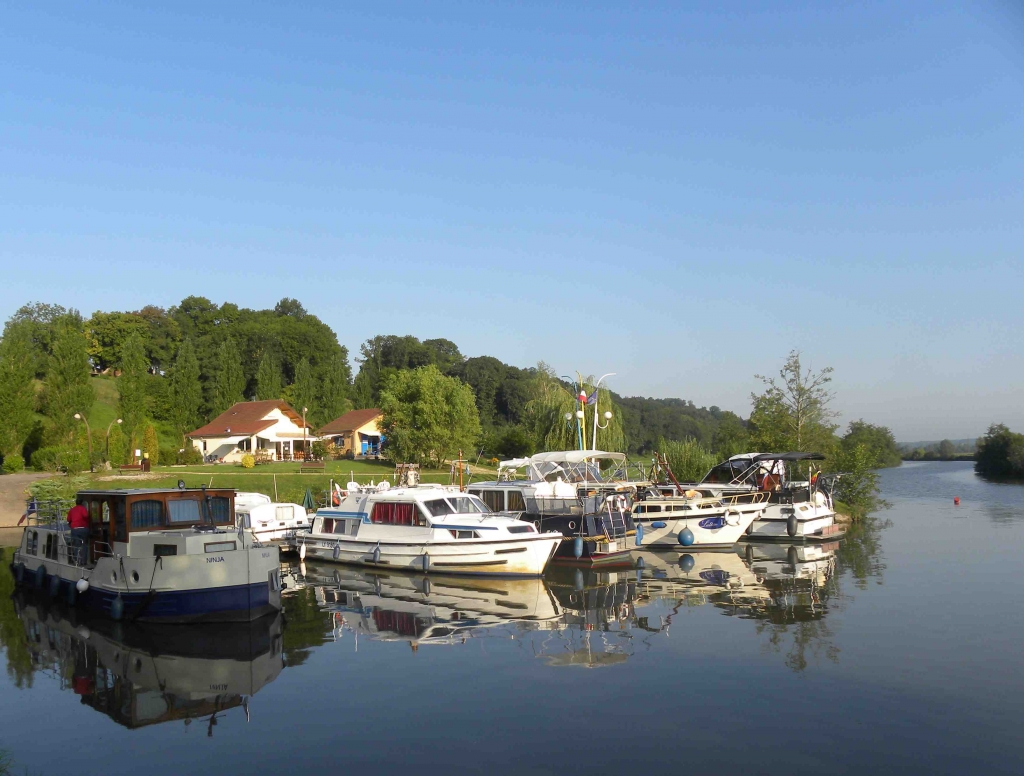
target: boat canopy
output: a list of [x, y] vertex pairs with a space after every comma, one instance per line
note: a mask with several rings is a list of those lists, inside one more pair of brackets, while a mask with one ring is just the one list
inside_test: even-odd
[[626, 455], [622, 453], [593, 450], [571, 450], [540, 453], [528, 458], [510, 459], [499, 464], [499, 478], [503, 472], [524, 468], [528, 469], [528, 479], [539, 481], [552, 481], [559, 477], [572, 481], [581, 481], [602, 482], [599, 461], [611, 461], [620, 466], [626, 462]]
[[755, 455], [752, 460], [756, 462], [771, 460], [780, 460], [790, 462], [794, 461], [815, 460], [825, 460], [825, 456], [821, 453], [805, 452], [797, 452], [793, 452], [762, 454]]

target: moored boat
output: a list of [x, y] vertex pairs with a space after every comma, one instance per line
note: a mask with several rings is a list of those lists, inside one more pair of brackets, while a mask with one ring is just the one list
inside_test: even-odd
[[65, 504], [30, 502], [22, 542], [13, 555], [12, 568], [17, 584], [34, 586], [54, 599], [64, 599], [68, 605], [100, 613], [115, 619], [175, 622], [214, 622], [247, 621], [281, 610], [279, 549], [261, 544], [245, 532], [234, 528], [233, 489], [172, 489], [84, 490], [75, 499], [89, 514], [88, 538], [80, 541], [73, 536], [64, 517]]
[[[623, 478], [626, 462], [626, 455], [595, 450], [575, 450], [543, 453], [524, 459], [514, 459], [500, 462], [497, 481], [471, 483], [467, 489], [493, 508], [512, 512], [536, 526], [539, 531], [557, 531], [565, 537], [556, 554], [556, 562], [630, 566], [630, 542], [635, 530], [629, 507], [638, 485]], [[602, 465], [610, 470], [602, 473]], [[517, 479], [522, 470], [524, 479]]]
[[310, 531], [312, 524], [312, 518], [300, 504], [272, 502], [269, 496], [259, 493], [238, 492], [235, 497], [235, 508], [236, 526], [249, 530], [258, 542], [277, 544], [282, 551], [294, 550], [297, 546], [296, 535]]
[[372, 488], [351, 483], [336, 507], [318, 509], [310, 533], [297, 536], [300, 557], [429, 573], [511, 576], [540, 576], [561, 542], [561, 533], [541, 532], [532, 524], [506, 514], [492, 512], [480, 499], [455, 487], [422, 484], [411, 487], [390, 488], [386, 482]]

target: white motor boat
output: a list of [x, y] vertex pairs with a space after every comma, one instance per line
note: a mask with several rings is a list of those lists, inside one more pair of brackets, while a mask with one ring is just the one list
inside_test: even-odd
[[343, 493], [337, 506], [318, 509], [311, 532], [297, 537], [300, 557], [402, 570], [440, 573], [509, 576], [540, 576], [563, 539], [561, 532], [540, 533], [533, 524], [505, 514], [492, 512], [480, 499], [453, 487], [421, 484], [413, 487], [390, 488], [386, 481], [377, 486], [361, 487], [353, 481]]
[[633, 506], [633, 520], [637, 527], [636, 545], [658, 549], [674, 548], [684, 551], [690, 549], [729, 549], [744, 535], [753, 522], [763, 514], [768, 505], [769, 493], [738, 494], [733, 496], [706, 496], [695, 490], [678, 490], [661, 487], [653, 487], [639, 493], [640, 500]]
[[309, 531], [312, 525], [312, 518], [301, 505], [292, 503], [275, 503], [265, 494], [240, 492], [236, 494], [235, 505], [236, 525], [249, 530], [260, 543], [275, 543], [285, 550], [295, 548], [297, 534]]
[[831, 489], [834, 485], [835, 477], [824, 476], [819, 473], [809, 473], [808, 480], [790, 476], [789, 468], [798, 468], [799, 464], [823, 460], [824, 456], [816, 453], [788, 452], [767, 454], [749, 453], [735, 456], [717, 465], [698, 483], [689, 487], [707, 497], [719, 498], [757, 493], [768, 493], [768, 501], [762, 513], [753, 522], [743, 538], [752, 541], [813, 542], [840, 538], [845, 531], [835, 521]]

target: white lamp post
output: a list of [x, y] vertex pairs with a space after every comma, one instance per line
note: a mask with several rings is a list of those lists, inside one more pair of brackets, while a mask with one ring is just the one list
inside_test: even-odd
[[[594, 417], [593, 438], [592, 449], [597, 449], [596, 442], [596, 436], [599, 425], [598, 420], [598, 410], [597, 412], [599, 396], [597, 394], [601, 382], [607, 377], [613, 376], [617, 373], [607, 373], [600, 378], [595, 385], [595, 408]], [[605, 419], [609, 422], [612, 416], [610, 412], [605, 412]], [[607, 428], [607, 422], [606, 425], [599, 427], [603, 428]]]

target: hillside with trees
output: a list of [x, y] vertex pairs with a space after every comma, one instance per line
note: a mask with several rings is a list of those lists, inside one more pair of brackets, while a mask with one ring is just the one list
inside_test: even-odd
[[[96, 311], [87, 319], [77, 311], [43, 303], [24, 305], [6, 324], [0, 346], [0, 446], [6, 471], [28, 464], [39, 469], [83, 470], [104, 461], [121, 464], [134, 449], [143, 449], [154, 463], [180, 463], [195, 457], [184, 435], [240, 400], [281, 398], [306, 411], [313, 426], [321, 426], [352, 408], [380, 407], [385, 413], [385, 453], [393, 458], [441, 463], [459, 452], [489, 458], [524, 456], [536, 451], [594, 445], [646, 457], [660, 451], [689, 476], [698, 476], [717, 460], [749, 450], [811, 450], [827, 453], [831, 469], [853, 471], [871, 489], [870, 468], [899, 464], [899, 454], [889, 430], [858, 419], [839, 436], [832, 407], [831, 370], [803, 371], [797, 351], [791, 354], [776, 377], [760, 377], [764, 391], [752, 395], [751, 418], [678, 398], [627, 397], [596, 386], [593, 376], [560, 376], [543, 362], [531, 367], [511, 366], [489, 355], [466, 357], [451, 340], [394, 335], [377, 335], [359, 346], [356, 375], [335, 332], [295, 299], [282, 299], [273, 309], [255, 310], [192, 295], [167, 310], [151, 305], [135, 311]], [[597, 402], [586, 406], [585, 428], [575, 420], [581, 393]], [[852, 476], [846, 490], [856, 490]]]

